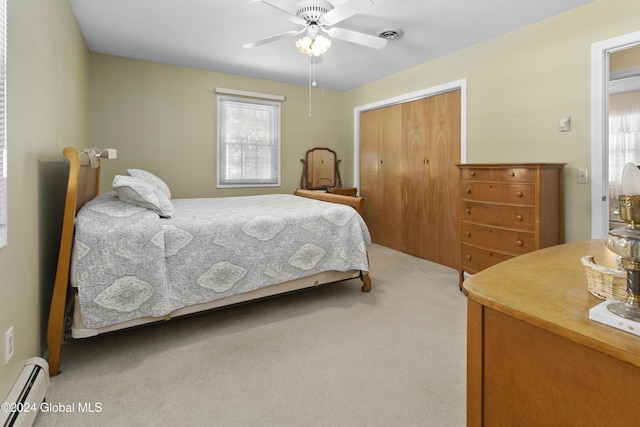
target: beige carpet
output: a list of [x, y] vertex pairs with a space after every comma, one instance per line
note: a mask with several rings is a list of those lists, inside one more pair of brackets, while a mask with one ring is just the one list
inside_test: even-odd
[[[36, 426], [438, 426], [465, 426], [466, 318], [466, 299], [457, 286], [457, 271], [373, 244], [370, 253], [373, 292], [361, 294], [359, 280], [353, 280], [145, 327], [65, 344], [62, 351], [62, 373], [52, 379], [48, 400], [53, 411], [57, 406], [71, 412], [39, 413]], [[98, 412], [80, 412], [91, 408]]]

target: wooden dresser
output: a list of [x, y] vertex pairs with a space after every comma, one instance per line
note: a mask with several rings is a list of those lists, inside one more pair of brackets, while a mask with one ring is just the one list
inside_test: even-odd
[[583, 255], [593, 255], [600, 265], [615, 269], [615, 255], [605, 247], [601, 239], [558, 245], [513, 258], [475, 275], [464, 282], [464, 290], [468, 297], [467, 354], [467, 426], [638, 426], [639, 422], [638, 388], [640, 384], [640, 337], [602, 324], [589, 319], [589, 309], [603, 301], [589, 294], [585, 269], [580, 260]]
[[460, 230], [461, 242], [460, 285], [464, 279], [464, 273], [474, 274], [507, 259], [542, 248], [563, 243], [563, 164], [537, 163], [523, 164], [459, 164], [461, 191]]

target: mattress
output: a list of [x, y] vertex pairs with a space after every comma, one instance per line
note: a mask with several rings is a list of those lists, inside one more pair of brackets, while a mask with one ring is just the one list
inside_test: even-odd
[[84, 327], [91, 329], [102, 328], [141, 318], [162, 318], [186, 307], [199, 305], [329, 271], [345, 272], [355, 270], [368, 272], [367, 248], [371, 242], [369, 232], [361, 216], [351, 207], [286, 194], [202, 199], [171, 199], [176, 211], [171, 218], [162, 218], [154, 212], [119, 200], [115, 193], [106, 193], [87, 203], [77, 215], [72, 259], [71, 282], [78, 290], [79, 307]]

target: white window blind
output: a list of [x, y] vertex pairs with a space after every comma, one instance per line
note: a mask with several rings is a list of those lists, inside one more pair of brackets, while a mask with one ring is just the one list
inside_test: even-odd
[[6, 37], [7, 17], [6, 10], [7, 0], [0, 0], [0, 247], [6, 246], [7, 242], [7, 149], [6, 140], [7, 130], [6, 121]]
[[234, 97], [218, 95], [217, 140], [218, 171], [217, 176], [217, 187], [241, 187], [280, 186], [280, 102]]

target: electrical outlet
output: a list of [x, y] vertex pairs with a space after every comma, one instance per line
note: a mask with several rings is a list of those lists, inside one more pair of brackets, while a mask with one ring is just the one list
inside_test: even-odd
[[4, 364], [7, 365], [10, 360], [13, 356], [14, 352], [14, 344], [13, 329], [12, 325], [5, 333], [5, 337], [4, 341], [5, 345], [5, 351]]

